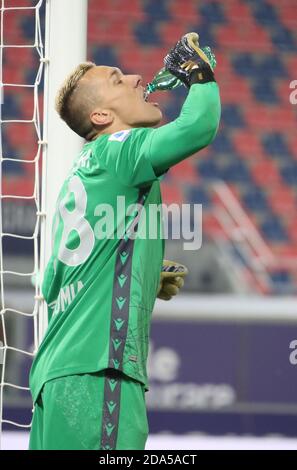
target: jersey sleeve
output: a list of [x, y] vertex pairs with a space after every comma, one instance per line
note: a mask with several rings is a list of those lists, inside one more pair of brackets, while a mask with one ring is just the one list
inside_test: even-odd
[[152, 165], [156, 174], [161, 174], [174, 165], [210, 144], [214, 138], [217, 132], [220, 120], [221, 108], [219, 90], [216, 81], [203, 84], [193, 84], [184, 103], [180, 114], [178, 118], [168, 124], [152, 130], [148, 135], [143, 145], [146, 149], [146, 154]]
[[147, 153], [147, 149], [144, 143], [148, 134], [153, 129], [141, 128], [122, 131], [106, 136], [104, 148], [100, 147], [100, 154], [95, 150], [98, 155], [100, 167], [104, 169], [123, 184], [129, 186], [139, 187], [149, 185], [158, 178], [148, 157]]

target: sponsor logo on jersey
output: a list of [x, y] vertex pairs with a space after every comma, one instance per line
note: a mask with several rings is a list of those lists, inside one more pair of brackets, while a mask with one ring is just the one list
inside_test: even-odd
[[63, 312], [69, 307], [76, 296], [79, 292], [84, 286], [84, 285], [82, 281], [77, 281], [77, 282], [64, 287], [60, 289], [59, 294], [57, 300], [49, 304], [49, 308], [53, 309], [52, 315], [55, 316]]
[[131, 130], [124, 130], [115, 133], [110, 136], [108, 140], [111, 141], [113, 141], [124, 142], [128, 137], [131, 132]]

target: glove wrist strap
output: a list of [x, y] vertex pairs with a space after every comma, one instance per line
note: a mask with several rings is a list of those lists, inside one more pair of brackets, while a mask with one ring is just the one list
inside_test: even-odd
[[198, 68], [194, 68], [191, 72], [190, 74], [189, 81], [190, 86], [197, 83], [201, 84], [211, 82], [216, 82], [213, 71], [212, 70], [209, 65], [204, 63], [200, 63]]

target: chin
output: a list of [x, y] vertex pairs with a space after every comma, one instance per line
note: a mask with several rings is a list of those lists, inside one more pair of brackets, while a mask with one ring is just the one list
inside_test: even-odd
[[143, 124], [144, 127], [152, 127], [159, 124], [161, 121], [163, 117], [162, 112], [158, 107], [154, 107], [149, 114]]

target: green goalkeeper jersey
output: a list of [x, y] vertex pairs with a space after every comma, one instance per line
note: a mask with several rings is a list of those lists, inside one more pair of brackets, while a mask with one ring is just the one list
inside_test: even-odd
[[175, 121], [158, 128], [139, 128], [124, 130], [111, 135], [106, 134], [85, 145], [63, 185], [58, 198], [53, 222], [52, 253], [45, 272], [42, 290], [48, 306], [49, 323], [47, 331], [34, 360], [30, 375], [30, 385], [34, 402], [46, 381], [62, 376], [100, 371], [110, 367], [119, 370], [147, 386], [146, 366], [151, 316], [158, 289], [164, 250], [161, 215], [159, 210], [153, 211], [155, 218], [148, 217], [148, 207], [161, 205], [160, 178], [168, 168], [209, 144], [217, 131], [220, 115], [220, 100], [217, 83], [193, 84], [179, 116]]

